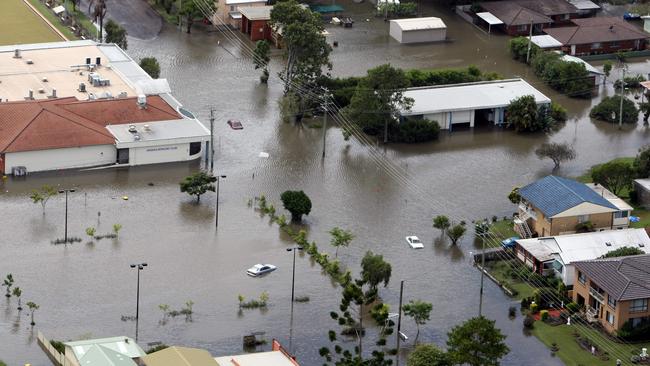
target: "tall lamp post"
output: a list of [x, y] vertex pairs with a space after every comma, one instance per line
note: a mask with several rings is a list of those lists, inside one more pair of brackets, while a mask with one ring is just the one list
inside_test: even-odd
[[291, 304], [290, 327], [289, 351], [288, 352], [293, 353], [292, 345], [293, 325], [293, 310], [294, 306], [295, 284], [295, 267], [296, 251], [300, 250], [301, 252], [303, 249], [303, 247], [297, 246], [293, 246], [293, 247], [285, 249], [289, 252], [293, 252], [292, 280], [291, 295]]
[[138, 339], [138, 335], [139, 317], [139, 305], [140, 283], [140, 271], [144, 269], [147, 265], [147, 263], [140, 263], [138, 264], [132, 264], [131, 263], [130, 268], [137, 269], [137, 285], [136, 306], [136, 325], [135, 340], [137, 343]]
[[68, 229], [68, 192], [72, 193], [76, 191], [76, 190], [72, 188], [73, 189], [61, 189], [57, 192], [61, 194], [65, 193], [65, 220], [64, 239], [64, 243], [66, 243], [67, 245], [68, 239], [68, 235], [67, 237]]
[[226, 178], [226, 175], [220, 175], [216, 177], [216, 200], [215, 219], [215, 227], [218, 227], [219, 211], [219, 189], [220, 179], [222, 179]]

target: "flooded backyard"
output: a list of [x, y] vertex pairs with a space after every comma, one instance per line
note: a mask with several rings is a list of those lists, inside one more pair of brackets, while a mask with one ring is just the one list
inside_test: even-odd
[[[444, 345], [449, 328], [478, 313], [479, 272], [472, 266], [470, 252], [477, 250], [470, 235], [455, 247], [439, 240], [440, 233], [431, 227], [431, 217], [441, 213], [467, 220], [511, 214], [514, 209], [506, 197], [514, 185], [522, 185], [551, 172], [552, 162], [538, 160], [533, 151], [544, 141], [569, 142], [576, 148], [578, 158], [563, 165], [560, 175], [577, 176], [594, 164], [617, 157], [636, 155], [638, 148], [650, 141], [650, 129], [640, 124], [623, 128], [588, 119], [589, 107], [614, 92], [610, 84], [591, 100], [572, 99], [553, 92], [526, 67], [508, 58], [505, 36], [485, 34], [444, 9], [423, 8], [424, 15], [442, 16], [448, 27], [449, 44], [401, 45], [388, 37], [388, 24], [373, 15], [370, 4], [343, 3], [356, 20], [353, 29], [328, 26], [330, 40], [340, 41], [332, 54], [334, 76], [363, 75], [367, 69], [387, 62], [403, 68], [465, 67], [472, 64], [507, 77], [520, 76], [569, 110], [569, 119], [559, 131], [549, 135], [519, 135], [509, 131], [487, 130], [443, 132], [439, 141], [415, 145], [390, 145], [381, 153], [407, 175], [403, 181], [375, 164], [376, 154], [353, 138], [346, 142], [337, 127], [327, 129], [327, 156], [321, 160], [321, 130], [280, 123], [276, 103], [283, 90], [275, 73], [281, 69], [281, 50], [272, 59], [270, 85], [261, 85], [247, 52], [222, 33], [196, 31], [189, 36], [168, 25], [154, 40], [129, 39], [128, 53], [136, 59], [155, 55], [177, 98], [207, 123], [210, 108], [216, 109], [216, 173], [226, 175], [220, 185], [219, 228], [214, 227], [215, 196], [207, 193], [198, 205], [178, 189], [179, 180], [200, 168], [200, 163], [72, 172], [53, 172], [0, 182], [0, 236], [2, 240], [0, 275], [12, 273], [24, 293], [23, 300], [39, 303], [34, 331], [25, 310], [19, 316], [14, 299], [0, 301], [0, 358], [10, 365], [50, 363], [36, 344], [36, 329], [57, 340], [123, 335], [134, 336], [135, 322], [120, 320], [135, 313], [136, 273], [128, 265], [146, 261], [149, 265], [141, 274], [140, 343], [158, 342], [207, 348], [214, 355], [242, 353], [242, 335], [264, 331], [268, 340], [275, 337], [288, 346], [292, 255], [285, 250], [293, 242], [246, 204], [249, 199], [263, 193], [279, 207], [279, 194], [288, 189], [304, 190], [312, 199], [313, 210], [303, 223], [309, 237], [330, 253], [328, 232], [334, 225], [353, 231], [356, 237], [351, 246], [339, 251], [340, 260], [358, 274], [358, 263], [367, 250], [382, 254], [393, 266], [391, 283], [380, 292], [386, 303], [397, 309], [400, 280], [405, 280], [405, 300], [420, 299], [433, 303], [431, 317], [419, 339]], [[310, 296], [310, 302], [295, 304], [293, 348], [302, 365], [323, 364], [317, 350], [327, 343], [327, 330], [338, 328], [328, 313], [338, 306], [340, 290], [305, 256], [296, 261], [296, 296]], [[484, 311], [507, 335], [511, 350], [502, 365], [562, 365], [539, 340], [522, 334], [521, 317], [509, 320], [506, 313], [512, 302], [493, 283], [487, 282]], [[29, 201], [29, 191], [46, 184], [78, 188], [69, 197], [69, 233], [84, 240], [69, 246], [52, 245], [49, 241], [63, 236], [64, 200], [60, 194], [49, 201], [44, 212]], [[192, 322], [177, 317], [161, 325], [160, 303], [179, 310], [190, 299], [195, 302]], [[238, 294], [255, 299], [265, 290], [270, 295], [268, 310], [238, 310]], [[84, 229], [94, 225], [99, 233], [108, 233], [115, 222], [124, 225], [119, 238], [88, 243]], [[256, 263], [273, 263], [280, 268], [264, 278], [248, 278], [244, 270]], [[406, 235], [419, 235], [426, 249], [412, 252], [403, 240]], [[646, 74], [649, 69], [645, 59], [630, 62], [630, 72]], [[245, 129], [233, 131], [225, 123], [228, 118], [241, 119]], [[416, 326], [407, 318], [402, 331], [414, 336]], [[259, 158], [259, 152], [268, 152], [269, 158]]]

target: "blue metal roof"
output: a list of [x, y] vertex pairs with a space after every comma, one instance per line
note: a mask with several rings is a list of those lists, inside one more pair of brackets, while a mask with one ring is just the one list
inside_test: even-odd
[[586, 202], [612, 209], [618, 210], [618, 208], [584, 184], [576, 181], [551, 175], [520, 188], [520, 196], [530, 203], [538, 209], [547, 217], [551, 217], [556, 215], [578, 205]]

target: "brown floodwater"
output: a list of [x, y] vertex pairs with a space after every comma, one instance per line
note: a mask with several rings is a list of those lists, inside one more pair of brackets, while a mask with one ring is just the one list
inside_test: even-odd
[[[470, 252], [477, 250], [470, 235], [455, 247], [441, 241], [429, 221], [440, 212], [468, 220], [511, 213], [514, 208], [505, 197], [513, 186], [524, 184], [550, 173], [552, 163], [536, 159], [534, 149], [545, 141], [572, 142], [579, 156], [564, 165], [558, 174], [577, 177], [592, 165], [616, 157], [634, 155], [638, 148], [649, 142], [649, 130], [641, 124], [620, 129], [588, 118], [589, 107], [605, 95], [614, 94], [610, 85], [591, 100], [569, 99], [550, 90], [524, 66], [509, 59], [506, 48], [507, 36], [485, 34], [444, 9], [424, 8], [424, 14], [441, 16], [449, 27], [449, 44], [400, 45], [387, 37], [388, 24], [373, 16], [370, 4], [344, 4], [357, 20], [352, 29], [329, 26], [330, 39], [340, 41], [332, 54], [335, 75], [357, 75], [374, 66], [387, 62], [403, 68], [465, 67], [471, 64], [509, 77], [519, 75], [569, 109], [569, 122], [551, 135], [519, 135], [509, 131], [487, 130], [443, 132], [439, 141], [415, 145], [390, 145], [380, 153], [406, 175], [406, 181], [396, 178], [377, 165], [368, 147], [353, 139], [345, 141], [337, 127], [327, 129], [327, 156], [321, 160], [321, 130], [281, 123], [278, 118], [277, 101], [283, 90], [275, 74], [281, 68], [281, 50], [273, 56], [270, 86], [259, 85], [258, 75], [245, 51], [218, 32], [185, 34], [169, 26], [154, 40], [129, 39], [129, 53], [136, 58], [155, 55], [177, 98], [207, 123], [210, 107], [216, 108], [216, 172], [227, 175], [221, 184], [219, 229], [214, 228], [215, 194], [206, 194], [198, 205], [179, 191], [178, 181], [200, 167], [200, 163], [141, 167], [129, 169], [37, 174], [1, 183], [0, 237], [1, 241], [0, 276], [11, 272], [24, 293], [23, 300], [39, 303], [34, 330], [30, 327], [27, 312], [17, 313], [15, 299], [0, 300], [0, 358], [11, 364], [48, 365], [47, 359], [36, 345], [35, 328], [58, 340], [134, 334], [135, 323], [120, 318], [135, 315], [136, 274], [128, 265], [142, 260], [150, 264], [141, 274], [140, 343], [160, 342], [206, 348], [215, 355], [241, 353], [242, 335], [259, 331], [288, 345], [291, 283], [291, 253], [284, 251], [292, 242], [246, 204], [250, 198], [263, 193], [278, 206], [279, 194], [286, 189], [302, 189], [313, 199], [313, 212], [305, 218], [304, 227], [323, 250], [333, 253], [326, 231], [337, 225], [355, 232], [354, 244], [338, 252], [343, 263], [357, 273], [359, 260], [368, 249], [383, 254], [393, 267], [392, 281], [380, 294], [395, 310], [399, 294], [399, 280], [405, 280], [405, 300], [421, 299], [434, 303], [430, 321], [422, 329], [420, 340], [444, 345], [448, 329], [478, 312], [479, 272], [471, 265]], [[317, 349], [326, 344], [327, 330], [337, 328], [328, 313], [337, 307], [340, 292], [310, 259], [300, 256], [296, 263], [296, 296], [310, 296], [310, 302], [295, 304], [294, 350], [303, 365], [322, 364]], [[539, 341], [522, 333], [521, 318], [507, 319], [507, 308], [513, 303], [492, 282], [487, 282], [484, 311], [507, 334], [511, 351], [502, 365], [562, 365]], [[69, 233], [84, 240], [71, 246], [53, 246], [49, 241], [63, 236], [64, 204], [62, 195], [49, 201], [44, 212], [28, 200], [29, 191], [44, 184], [78, 188], [69, 197]], [[192, 322], [177, 317], [161, 325], [160, 303], [179, 309], [190, 299], [195, 302]], [[237, 295], [255, 298], [265, 290], [270, 294], [269, 309], [238, 312]], [[109, 232], [113, 223], [123, 224], [119, 239], [88, 242], [84, 229], [94, 225], [99, 233]], [[274, 263], [280, 269], [263, 278], [248, 278], [243, 271], [255, 263]], [[409, 250], [403, 237], [418, 234], [427, 247], [420, 251]], [[630, 71], [647, 73], [647, 60], [633, 60]], [[246, 129], [233, 132], [224, 121], [238, 117]], [[403, 330], [413, 337], [416, 327], [406, 319]], [[259, 158], [259, 152], [268, 152], [270, 158]]]

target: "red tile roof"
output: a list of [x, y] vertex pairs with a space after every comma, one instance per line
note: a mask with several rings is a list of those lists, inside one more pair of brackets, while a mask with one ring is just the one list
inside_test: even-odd
[[135, 98], [86, 101], [79, 101], [75, 98], [65, 98], [57, 99], [0, 103], [0, 153], [39, 150], [109, 144], [114, 144], [115, 140], [113, 135], [104, 127], [109, 124], [126, 124], [130, 123], [180, 119], [180, 115], [159, 96], [149, 96], [147, 100], [147, 109], [142, 109], [137, 106]]

